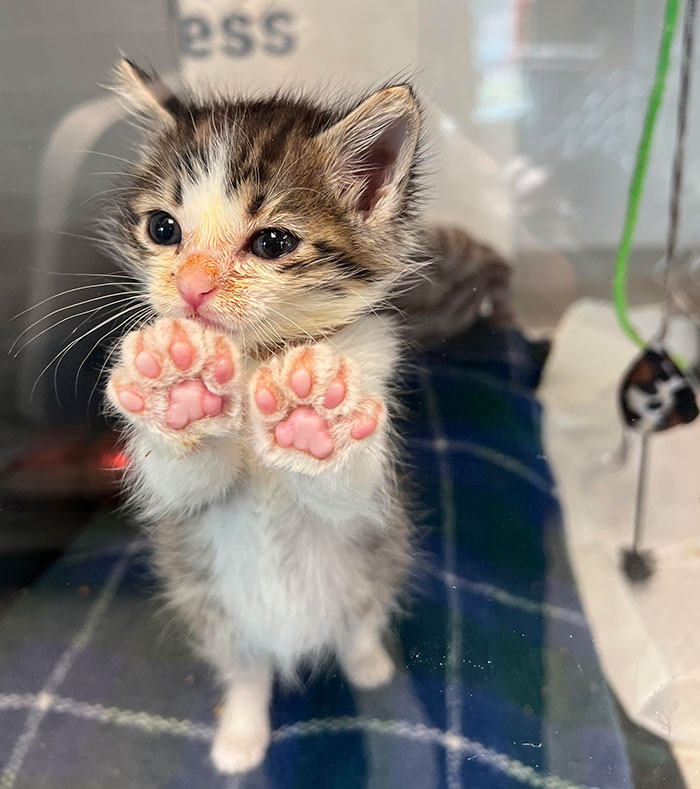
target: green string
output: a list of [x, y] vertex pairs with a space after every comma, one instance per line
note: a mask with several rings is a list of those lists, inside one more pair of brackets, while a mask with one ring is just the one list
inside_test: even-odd
[[613, 298], [618, 321], [625, 334], [635, 343], [641, 347], [645, 347], [645, 342], [630, 322], [628, 312], [627, 277], [629, 257], [647, 172], [653, 136], [663, 97], [670, 59], [670, 52], [678, 21], [679, 0], [667, 0], [661, 40], [659, 48], [654, 79], [648, 100], [642, 133], [638, 146], [633, 174], [630, 184], [624, 225], [616, 259], [613, 286]]

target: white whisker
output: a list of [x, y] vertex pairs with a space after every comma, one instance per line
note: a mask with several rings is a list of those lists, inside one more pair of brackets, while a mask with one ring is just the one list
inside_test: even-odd
[[[124, 172], [114, 172], [109, 171], [105, 172], [93, 172], [89, 174], [95, 176], [109, 176], [116, 177], [125, 176]], [[134, 172], [129, 172], [129, 178], [138, 178], [145, 181], [149, 184], [152, 183], [152, 179], [145, 175]]]
[[[84, 357], [76, 373], [74, 391], [74, 395], [77, 399], [79, 376], [83, 366], [94, 350], [111, 333], [117, 331], [135, 317], [130, 315], [127, 319], [115, 327], [111, 327], [101, 336]], [[60, 406], [60, 396], [58, 390], [58, 372], [61, 364], [68, 354], [66, 353], [60, 357], [54, 369], [53, 379], [54, 385], [54, 393]], [[143, 313], [137, 313], [137, 318]], [[115, 319], [120, 315], [114, 315]]]
[[70, 349], [83, 339], [99, 329], [111, 321], [116, 320], [123, 315], [141, 307], [141, 303], [127, 308], [115, 315], [111, 316], [69, 343], [65, 348], [58, 352], [42, 370], [36, 380], [31, 391], [29, 401], [31, 403], [35, 391], [42, 377], [56, 360], [62, 357], [70, 351]]
[[[85, 364], [89, 358], [98, 346], [110, 333], [118, 331], [120, 329], [129, 322], [134, 320], [134, 316], [130, 315], [128, 318], [116, 327], [112, 327], [95, 342], [87, 353], [86, 353], [76, 371], [74, 393], [77, 398], [79, 378]], [[60, 360], [55, 369], [54, 378], [55, 380], [60, 364]], [[142, 313], [146, 311], [150, 308], [147, 305], [143, 305]]]
[[25, 328], [17, 337], [10, 348], [9, 353], [11, 354], [17, 344], [29, 331], [42, 322], [49, 319], [58, 313], [68, 311], [84, 305], [108, 299], [113, 299], [121, 293], [116, 293], [106, 294], [98, 296], [72, 304], [60, 307], [41, 317]]
[[56, 271], [41, 269], [34, 267], [28, 267], [28, 270], [52, 275], [61, 276], [86, 277], [95, 278], [93, 277], [116, 278], [126, 278], [138, 282], [138, 279], [132, 273], [122, 270], [115, 272], [78, 272]]
[[307, 331], [301, 326], [283, 313], [275, 309], [269, 305], [266, 305], [267, 309], [271, 310], [285, 321], [291, 324], [297, 328], [310, 339], [313, 341], [315, 338]]
[[[117, 342], [112, 345], [101, 367], [88, 399], [87, 404], [87, 411], [89, 412], [90, 405], [108, 364], [115, 352], [121, 345]], [[124, 332], [125, 335], [132, 331], [137, 324], [143, 325], [158, 314], [149, 305], [144, 312], [139, 313], [135, 316], [131, 316], [130, 320]], [[77, 388], [77, 375], [76, 377], [76, 390]]]
[[[67, 316], [39, 332], [22, 345], [14, 354], [15, 359], [25, 348], [47, 332], [52, 330], [69, 320], [85, 315], [97, 312], [104, 307], [98, 307], [75, 314]], [[136, 298], [133, 294], [113, 303], [122, 303], [126, 301], [131, 301]]]
[[131, 166], [137, 166], [138, 163], [128, 159], [103, 152], [93, 150], [85, 149], [77, 149], [70, 152], [75, 153], [91, 154], [101, 156], [113, 160], [122, 162], [127, 164]]
[[125, 282], [109, 283], [98, 283], [77, 287], [60, 292], [43, 299], [36, 304], [25, 309], [8, 320], [8, 324], [20, 317], [46, 303], [54, 299], [79, 291], [101, 287], [105, 287], [109, 285], [115, 286], [134, 284], [126, 281]]
[[55, 234], [71, 238], [83, 240], [103, 246], [107, 246], [109, 244], [105, 240], [98, 237], [75, 233], [67, 231], [53, 229], [53, 230], [49, 231]]
[[68, 216], [69, 219], [73, 217], [78, 211], [90, 202], [106, 195], [118, 192], [126, 192], [131, 191], [132, 187], [128, 186], [123, 186], [119, 187], [115, 187], [101, 191], [89, 197], [78, 205]]

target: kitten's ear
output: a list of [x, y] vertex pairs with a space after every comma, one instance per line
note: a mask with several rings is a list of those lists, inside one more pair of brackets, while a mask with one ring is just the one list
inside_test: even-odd
[[331, 175], [343, 200], [367, 222], [380, 222], [390, 218], [399, 210], [418, 143], [420, 116], [417, 102], [409, 86], [401, 85], [384, 89], [373, 95], [343, 119], [321, 134], [318, 138], [330, 155]]
[[114, 90], [127, 101], [136, 112], [148, 120], [156, 122], [159, 126], [167, 126], [174, 125], [175, 119], [174, 110], [178, 103], [170, 88], [154, 73], [149, 73], [124, 57], [114, 68]]

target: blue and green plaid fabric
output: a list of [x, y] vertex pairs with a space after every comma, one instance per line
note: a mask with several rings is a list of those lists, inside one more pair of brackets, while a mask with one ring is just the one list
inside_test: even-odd
[[580, 786], [622, 789], [631, 785], [625, 746], [564, 553], [560, 513], [540, 439], [541, 409], [532, 393], [538, 372], [526, 342], [515, 330], [472, 335], [421, 358], [407, 385], [406, 433], [414, 490], [422, 512], [424, 560], [409, 614], [400, 625], [395, 647], [402, 670], [390, 686], [374, 692], [353, 691], [338, 672], [310, 678], [303, 689], [277, 692], [273, 710], [274, 740], [263, 768], [243, 778], [222, 778], [209, 766], [208, 751], [218, 694], [208, 668], [194, 659], [177, 627], [159, 615], [143, 546], [136, 532], [116, 515], [105, 513], [0, 620], [0, 789], [183, 787], [394, 789], [546, 787], [552, 789]]

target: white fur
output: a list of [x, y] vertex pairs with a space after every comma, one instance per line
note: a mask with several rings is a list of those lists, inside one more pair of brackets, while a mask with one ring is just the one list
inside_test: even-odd
[[[345, 631], [343, 604], [353, 586], [363, 581], [346, 562], [352, 535], [329, 527], [325, 520], [298, 506], [291, 489], [274, 474], [243, 491], [234, 493], [221, 503], [210, 507], [193, 523], [193, 544], [200, 542], [201, 555], [211, 555], [214, 559], [209, 567], [212, 593], [229, 613], [237, 651], [271, 654], [279, 668], [289, 673], [301, 657], [315, 657], [325, 649], [337, 646]], [[280, 535], [282, 525], [286, 537]]]

